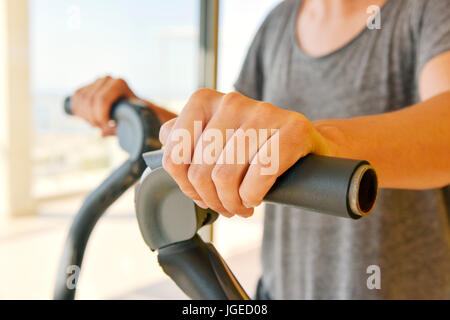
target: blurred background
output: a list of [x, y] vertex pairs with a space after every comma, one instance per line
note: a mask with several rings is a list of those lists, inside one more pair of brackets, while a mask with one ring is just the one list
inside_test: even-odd
[[[80, 120], [66, 116], [62, 110], [63, 99], [79, 87], [107, 74], [125, 79], [137, 95], [176, 112], [180, 111], [189, 96], [199, 85], [199, 65], [204, 57], [200, 48], [200, 0], [0, 0], [0, 299], [51, 299], [59, 257], [71, 221], [86, 194], [127, 157], [119, 148], [114, 137], [103, 139], [98, 131]], [[175, 299], [185, 297], [159, 268], [156, 259], [141, 239], [133, 209], [133, 189], [109, 209], [94, 231], [86, 253], [78, 288], [78, 299]], [[219, 28], [217, 57], [217, 89], [224, 92], [231, 91], [252, 38], [266, 15], [281, 0], [220, 0], [218, 20]], [[253, 295], [260, 272], [259, 253], [262, 231], [262, 211], [259, 207], [255, 216], [249, 219], [222, 219], [214, 225], [213, 240], [246, 290]]]

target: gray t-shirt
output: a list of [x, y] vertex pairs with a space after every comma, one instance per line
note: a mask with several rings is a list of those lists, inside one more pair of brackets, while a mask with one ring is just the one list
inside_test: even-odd
[[[262, 258], [263, 269], [262, 286], [273, 299], [450, 299], [450, 257], [449, 218], [441, 190], [418, 191], [385, 189], [380, 191], [378, 202], [371, 216], [358, 220], [338, 218], [289, 207], [266, 205]], [[389, 0], [381, 10], [381, 30], [365, 30], [341, 49], [320, 58], [312, 58], [303, 52], [296, 41], [295, 24], [301, 1], [287, 0], [278, 5], [268, 16], [256, 35], [235, 86], [236, 90], [252, 98], [267, 101], [277, 106], [302, 113], [312, 120], [328, 118], [344, 118], [383, 113], [403, 108], [418, 102], [418, 77], [422, 68], [430, 59], [450, 49], [450, 2], [440, 0]], [[381, 274], [381, 289], [368, 289], [367, 280], [375, 272], [368, 266], [379, 266]]]

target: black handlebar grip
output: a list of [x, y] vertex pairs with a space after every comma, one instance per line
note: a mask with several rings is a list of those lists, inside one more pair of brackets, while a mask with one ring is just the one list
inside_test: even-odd
[[[374, 168], [366, 161], [329, 157], [310, 154], [300, 160], [279, 177], [265, 197], [263, 202], [275, 203], [285, 205], [290, 205], [336, 216], [357, 219], [369, 215], [375, 204], [378, 192], [378, 180]], [[162, 166], [163, 149], [144, 153], [144, 159], [148, 167], [153, 170]]]
[[311, 154], [301, 159], [293, 166], [277, 179], [274, 185], [264, 198], [265, 202], [296, 206], [331, 215], [356, 219], [369, 215], [375, 204], [378, 192], [378, 180], [374, 168], [366, 161], [319, 156]]
[[69, 115], [73, 115], [71, 107], [71, 97], [66, 97], [64, 101], [64, 109], [65, 113]]

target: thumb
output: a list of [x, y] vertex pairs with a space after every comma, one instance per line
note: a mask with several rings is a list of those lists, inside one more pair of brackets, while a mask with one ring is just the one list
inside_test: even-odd
[[112, 126], [108, 124], [104, 125], [101, 128], [102, 137], [112, 136], [116, 134], [116, 130], [117, 128], [116, 126]]

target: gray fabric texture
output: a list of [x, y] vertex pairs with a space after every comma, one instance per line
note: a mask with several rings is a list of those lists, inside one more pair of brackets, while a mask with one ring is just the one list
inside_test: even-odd
[[[262, 282], [264, 289], [275, 299], [450, 299], [450, 257], [449, 218], [441, 189], [418, 191], [384, 189], [380, 191], [378, 202], [371, 216], [356, 221], [319, 214], [294, 208], [272, 205], [266, 205], [262, 257], [263, 271]], [[301, 1], [287, 0], [276, 7], [263, 22], [252, 43], [235, 86], [236, 90], [252, 98], [269, 102], [279, 107], [300, 112], [312, 120], [331, 118], [345, 118], [383, 113], [403, 108], [418, 102], [418, 77], [424, 65], [433, 58], [450, 49], [450, 0], [389, 0], [381, 9], [381, 30], [366, 29], [349, 43], [333, 53], [317, 58], [310, 57], [301, 50], [296, 39], [295, 24]], [[367, 282], [368, 277], [367, 268], [372, 265], [380, 266], [381, 275], [381, 289], [368, 289]]]

